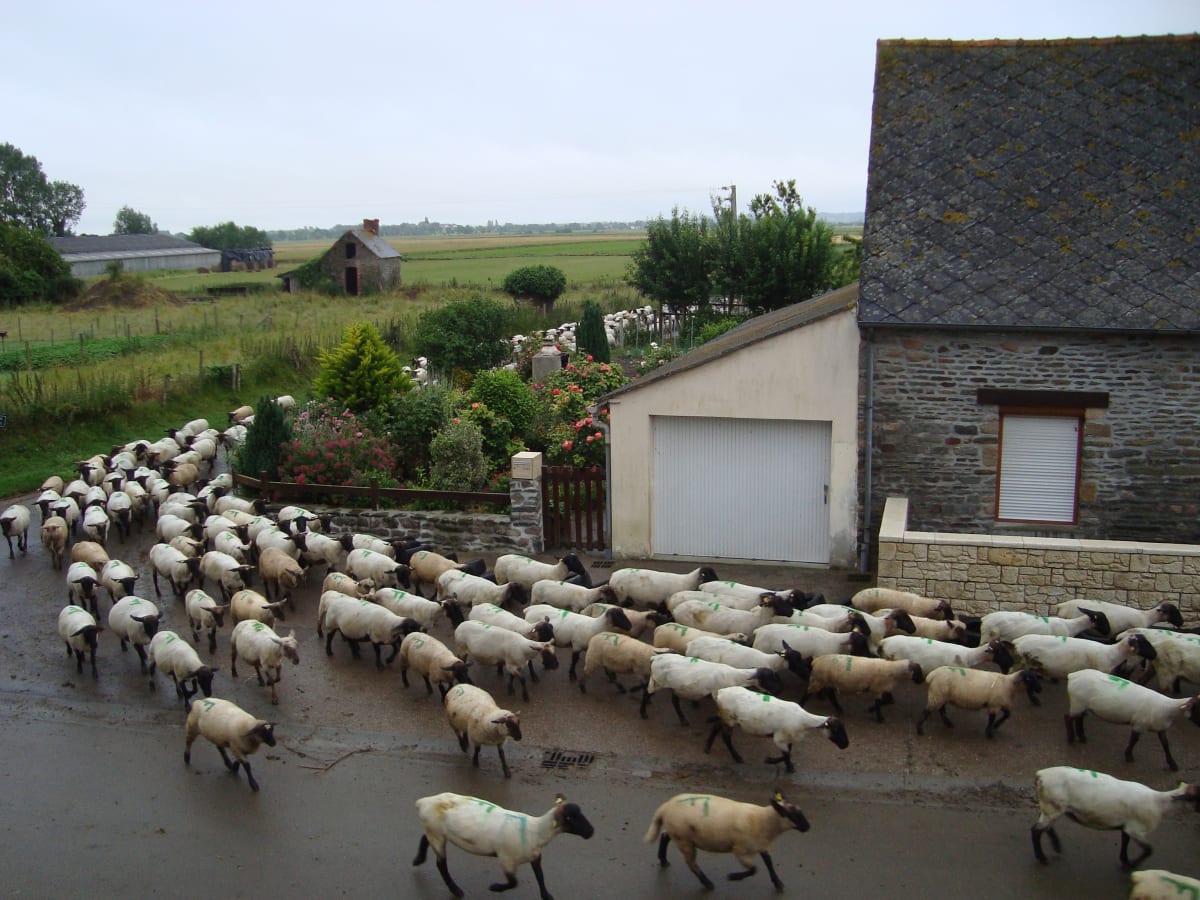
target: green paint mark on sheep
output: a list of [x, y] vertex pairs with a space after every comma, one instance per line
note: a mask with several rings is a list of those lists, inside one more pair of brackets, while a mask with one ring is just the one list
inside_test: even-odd
[[676, 802], [695, 808], [698, 803], [703, 805], [701, 808], [703, 817], [708, 817], [710, 813], [710, 806], [711, 796], [707, 795], [692, 795], [679, 798]]
[[251, 627], [257, 632], [261, 632], [266, 628], [265, 624], [259, 621], [254, 621]]
[[945, 667], [950, 671], [955, 672], [962, 677], [967, 677], [967, 672], [964, 667], [950, 666]]
[[614, 633], [602, 632], [601, 637], [615, 646], [619, 645], [621, 639], [620, 636]]
[[761, 694], [761, 701], [765, 703], [770, 702], [772, 698], [766, 694]]
[[511, 812], [505, 812], [505, 819], [515, 820], [518, 824], [521, 843], [523, 847], [527, 846], [527, 837], [528, 819], [525, 815]]
[[208, 711], [212, 709], [215, 705], [215, 701], [208, 699], [200, 701], [205, 710]]
[[1108, 677], [1109, 681], [1115, 685], [1118, 690], [1123, 690], [1131, 686], [1131, 682], [1127, 680], [1114, 675], [1109, 675]]
[[497, 807], [496, 805], [487, 801], [476, 798], [470, 798], [470, 802], [482, 808], [483, 808], [485, 814], [489, 814], [494, 811]]
[[85, 611], [77, 606], [69, 605], [66, 607], [66, 611], [72, 614]]
[[567, 619], [570, 614], [570, 610], [562, 610], [560, 615], [560, 619], [563, 620]]
[[1159, 875], [1160, 881], [1175, 888], [1176, 893], [1194, 898], [1200, 898], [1200, 889], [1192, 885], [1189, 885], [1166, 874]]
[[721, 607], [723, 605], [716, 601], [714, 601], [707, 604], [709, 608], [713, 611], [718, 611]]
[[849, 672], [852, 668], [853, 661], [853, 657], [849, 656], [845, 656], [845, 671]]
[[171, 632], [167, 632], [164, 640], [164, 644], [170, 644], [177, 640], [178, 640], [178, 636]]
[[1089, 770], [1081, 768], [1077, 768], [1077, 771], [1083, 774], [1089, 775], [1093, 777], [1094, 779], [1098, 779], [1099, 776], [1097, 772], [1093, 770]]
[[1049, 624], [1051, 619], [1047, 616], [1039, 616], [1038, 619], [1044, 623]]

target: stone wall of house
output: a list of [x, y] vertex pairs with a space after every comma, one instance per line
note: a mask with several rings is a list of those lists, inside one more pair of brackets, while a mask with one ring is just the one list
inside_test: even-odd
[[[399, 286], [401, 279], [401, 260], [397, 258], [379, 258], [353, 235], [343, 235], [321, 258], [320, 267], [332, 275], [339, 285], [345, 286], [345, 269], [350, 266], [358, 269], [359, 294], [375, 291], [384, 291]], [[346, 258], [346, 243], [356, 244], [355, 256], [351, 259]]]
[[[884, 497], [902, 494], [910, 499], [915, 523], [921, 530], [1200, 544], [1200, 337], [1008, 333], [989, 330], [985, 332], [871, 330], [862, 360], [864, 402], [868, 354], [873, 358], [872, 516], [866, 534], [877, 535]], [[977, 403], [978, 389], [1107, 392], [1110, 406], [1086, 411], [1077, 525], [1045, 527], [994, 521], [1000, 408]]]
[[907, 531], [909, 499], [891, 496], [886, 502], [879, 537], [877, 585], [951, 601], [955, 610], [978, 616], [999, 609], [1017, 609], [1040, 615], [1050, 614], [1057, 603], [1077, 597], [1105, 600], [1146, 609], [1166, 600], [1178, 604], [1186, 623], [1194, 624], [1200, 613], [1200, 545], [1190, 545], [1020, 537]]

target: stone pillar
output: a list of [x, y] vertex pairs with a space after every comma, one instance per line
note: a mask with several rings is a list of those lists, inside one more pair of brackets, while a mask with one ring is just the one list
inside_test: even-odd
[[511, 522], [514, 540], [518, 549], [529, 556], [537, 556], [544, 552], [544, 533], [541, 472], [542, 453], [525, 451], [513, 455], [511, 462], [510, 490]]
[[543, 338], [543, 346], [533, 358], [531, 362], [532, 370], [532, 378], [535, 383], [541, 383], [546, 376], [563, 368], [563, 354], [556, 347], [552, 338], [547, 332]]

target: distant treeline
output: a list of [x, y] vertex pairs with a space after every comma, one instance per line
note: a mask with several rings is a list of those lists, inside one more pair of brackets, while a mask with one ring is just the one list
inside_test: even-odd
[[[534, 224], [490, 223], [482, 226], [458, 225], [425, 221], [420, 223], [405, 223], [379, 226], [382, 237], [399, 237], [465, 235], [562, 234], [630, 230], [645, 230], [645, 221], [625, 222], [556, 223]], [[305, 227], [296, 229], [273, 230], [266, 232], [273, 241], [299, 241], [333, 239], [339, 237], [347, 231], [362, 225], [338, 225], [328, 228]]]

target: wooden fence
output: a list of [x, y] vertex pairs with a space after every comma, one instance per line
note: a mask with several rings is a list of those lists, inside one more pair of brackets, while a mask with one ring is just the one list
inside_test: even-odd
[[368, 486], [343, 486], [271, 481], [267, 472], [258, 478], [235, 473], [233, 477], [234, 483], [255, 491], [266, 497], [277, 500], [321, 501], [331, 497], [366, 498], [369, 509], [378, 510], [382, 501], [395, 508], [403, 508], [406, 503], [437, 501], [452, 501], [470, 505], [490, 504], [509, 505], [510, 493], [464, 492], [398, 488], [380, 488], [376, 479], [372, 479]]
[[584, 469], [569, 467], [542, 467], [544, 545], [548, 553], [560, 548], [598, 550], [607, 548], [605, 505], [606, 499], [604, 471], [597, 469]]

